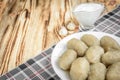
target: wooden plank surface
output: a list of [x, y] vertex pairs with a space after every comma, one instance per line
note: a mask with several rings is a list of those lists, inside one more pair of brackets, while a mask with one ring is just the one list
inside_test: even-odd
[[120, 2], [120, 0], [0, 0], [0, 75], [14, 68], [31, 58], [37, 55], [43, 50], [47, 49], [48, 48], [52, 45], [56, 43], [64, 37], [65, 36], [60, 36], [59, 33], [58, 33], [62, 26], [67, 27], [68, 24], [71, 23], [75, 25], [76, 26], [75, 30], [72, 31], [68, 30], [68, 35], [77, 31], [78, 27], [77, 28], [78, 24], [71, 12], [71, 9], [78, 4], [86, 2], [99, 2], [105, 4], [106, 8], [106, 12], [108, 12], [114, 9]]

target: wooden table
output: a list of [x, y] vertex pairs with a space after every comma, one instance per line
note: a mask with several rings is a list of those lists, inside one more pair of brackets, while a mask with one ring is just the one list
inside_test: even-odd
[[77, 31], [78, 27], [78, 23], [74, 17], [71, 12], [72, 8], [78, 4], [86, 2], [100, 2], [106, 5], [106, 12], [108, 12], [114, 9], [120, 2], [120, 0], [0, 0], [0, 74], [2, 74], [12, 69], [26, 61], [31, 58], [39, 54], [41, 51], [46, 49], [56, 43], [64, 37], [65, 36], [60, 36], [59, 33], [58, 33], [62, 26], [67, 27], [68, 24], [70, 23], [75, 24], [76, 28], [76, 29], [72, 31], [68, 30], [68, 35]]

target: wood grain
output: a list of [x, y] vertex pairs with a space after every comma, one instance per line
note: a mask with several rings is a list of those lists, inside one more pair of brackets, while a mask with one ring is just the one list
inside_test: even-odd
[[70, 23], [74, 23], [76, 26], [76, 30], [72, 32], [76, 32], [78, 24], [78, 23], [74, 17], [71, 12], [72, 8], [76, 6], [78, 4], [86, 2], [100, 2], [106, 5], [106, 12], [108, 12], [114, 9], [120, 2], [119, 0], [0, 0], [0, 75], [14, 68], [31, 58], [32, 58], [40, 53], [41, 51], [46, 49], [56, 43], [64, 37], [60, 36], [58, 32], [62, 26], [66, 26], [65, 27]]

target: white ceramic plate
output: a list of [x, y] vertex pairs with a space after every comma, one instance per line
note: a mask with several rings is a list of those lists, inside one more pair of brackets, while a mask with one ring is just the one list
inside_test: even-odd
[[74, 38], [80, 39], [84, 34], [91, 34], [95, 36], [99, 39], [102, 39], [100, 38], [106, 35], [109, 36], [113, 38], [118, 42], [120, 42], [120, 38], [116, 36], [106, 33], [100, 32], [78, 32], [80, 33], [76, 33], [66, 37], [59, 42], [55, 47], [52, 53], [51, 60], [52, 66], [57, 75], [63, 80], [70, 80], [70, 78], [68, 72], [64, 71], [61, 69], [60, 68], [58, 65], [58, 60], [59, 58], [67, 48], [66, 47], [67, 42], [71, 39]]

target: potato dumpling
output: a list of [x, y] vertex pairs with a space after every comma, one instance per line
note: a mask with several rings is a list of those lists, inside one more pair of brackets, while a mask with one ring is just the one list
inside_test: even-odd
[[107, 80], [120, 80], [120, 62], [118, 62], [113, 64], [108, 68], [107, 75], [106, 76]]
[[70, 69], [70, 66], [75, 59], [77, 58], [77, 54], [74, 50], [70, 49], [69, 49], [65, 51], [60, 57], [58, 61], [58, 64], [61, 69], [66, 70]]
[[67, 44], [68, 49], [73, 49], [77, 52], [78, 56], [82, 56], [86, 53], [85, 52], [87, 49], [88, 48], [86, 44], [80, 40], [74, 38], [70, 40], [69, 40]]
[[100, 41], [94, 36], [90, 34], [86, 34], [82, 36], [81, 39], [87, 46], [100, 45]]
[[90, 68], [89, 62], [85, 59], [87, 58], [81, 57], [78, 58], [74, 61], [73, 62], [70, 69], [70, 76], [72, 80], [86, 80], [87, 79]]
[[106, 51], [113, 49], [117, 49], [120, 50], [120, 46], [113, 38], [108, 36], [105, 36], [101, 38], [100, 43], [101, 45], [104, 49]]
[[107, 52], [103, 55], [102, 56], [102, 62], [107, 65], [113, 64], [114, 63], [120, 61], [120, 50], [112, 50]]
[[90, 67], [90, 71], [89, 75], [88, 80], [105, 80], [106, 70], [106, 68], [104, 64], [100, 63], [94, 63], [96, 64], [92, 64]]
[[92, 46], [89, 48], [88, 49], [86, 52], [86, 55], [85, 55], [87, 59], [90, 63], [95, 63], [100, 62], [100, 59], [101, 57], [104, 53], [104, 49], [102, 47], [98, 46]]

